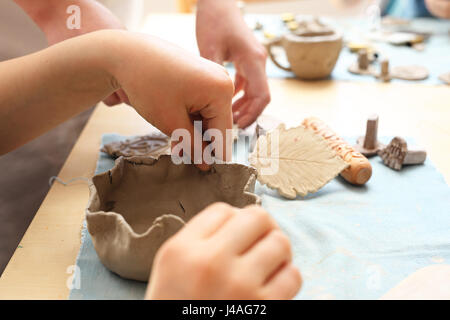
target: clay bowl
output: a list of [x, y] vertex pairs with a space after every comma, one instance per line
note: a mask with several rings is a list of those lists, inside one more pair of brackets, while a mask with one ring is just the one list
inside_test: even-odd
[[118, 158], [111, 170], [94, 176], [90, 185], [90, 198], [86, 212], [87, 227], [100, 260], [110, 270], [125, 278], [143, 281], [148, 281], [155, 253], [166, 239], [174, 234], [195, 215], [210, 204], [221, 201], [237, 207], [260, 203], [259, 197], [253, 194], [256, 178], [256, 169], [238, 164], [213, 165], [210, 171], [203, 172], [193, 165], [184, 164], [175, 165], [169, 155], [163, 155], [158, 159], [147, 157]]
[[[298, 77], [307, 80], [315, 80], [327, 78], [331, 73], [335, 66], [342, 47], [342, 35], [336, 31], [330, 34], [324, 34], [306, 33], [299, 35], [288, 33], [281, 38], [270, 42], [266, 45], [271, 59], [275, 65], [284, 70], [293, 72]], [[280, 45], [283, 47], [287, 57], [290, 66], [283, 66], [277, 60], [272, 51], [272, 47]]]

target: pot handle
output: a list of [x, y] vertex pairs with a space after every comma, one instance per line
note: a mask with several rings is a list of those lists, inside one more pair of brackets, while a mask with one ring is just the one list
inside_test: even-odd
[[275, 46], [280, 46], [281, 44], [281, 40], [280, 38], [276, 38], [276, 39], [271, 40], [266, 43], [265, 46], [270, 58], [275, 65], [281, 69], [290, 72], [292, 72], [292, 70], [290, 66], [286, 67], [280, 64], [277, 60], [275, 56], [272, 51], [272, 47]]

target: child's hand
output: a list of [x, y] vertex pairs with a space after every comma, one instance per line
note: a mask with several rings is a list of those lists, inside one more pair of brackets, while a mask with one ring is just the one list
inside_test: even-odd
[[[187, 52], [174, 45], [154, 37], [125, 33], [123, 37], [116, 37], [113, 33], [111, 52], [113, 57], [110, 72], [113, 76], [116, 90], [122, 88], [128, 97], [131, 105], [137, 110], [140, 115], [167, 135], [171, 135], [175, 129], [183, 128], [188, 130], [191, 135], [192, 145], [194, 138], [194, 119], [203, 121], [203, 129], [219, 129], [224, 137], [222, 160], [226, 160], [226, 148], [232, 147], [227, 145], [226, 136], [226, 130], [232, 128], [232, 117], [231, 104], [235, 86], [226, 71], [223, 67], [208, 60]], [[105, 37], [109, 37], [111, 33], [105, 33]], [[203, 164], [202, 169], [208, 168]]]
[[299, 271], [291, 262], [291, 251], [289, 239], [282, 233], [268, 213], [258, 206], [253, 206], [242, 209], [237, 209], [225, 204], [219, 203], [210, 206], [196, 216], [181, 230], [161, 247], [155, 258], [146, 298], [151, 299], [292, 299], [301, 287], [301, 277]]

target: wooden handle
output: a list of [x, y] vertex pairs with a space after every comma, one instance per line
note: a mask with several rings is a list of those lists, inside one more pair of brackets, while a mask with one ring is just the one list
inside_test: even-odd
[[303, 121], [302, 125], [313, 130], [324, 138], [325, 138], [331, 148], [345, 161], [351, 165], [348, 168], [341, 172], [341, 176], [350, 183], [358, 185], [363, 185], [369, 180], [372, 174], [372, 168], [370, 163], [367, 158], [357, 151], [341, 138], [329, 127], [320, 119], [311, 117], [313, 118], [308, 118]]

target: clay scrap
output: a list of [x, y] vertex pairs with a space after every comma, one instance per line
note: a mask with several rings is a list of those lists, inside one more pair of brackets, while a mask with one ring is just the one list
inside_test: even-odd
[[378, 119], [379, 119], [378, 115], [374, 114], [369, 117], [367, 121], [366, 132], [365, 136], [359, 137], [356, 144], [353, 148], [362, 154], [367, 157], [375, 156], [378, 152], [378, 151], [385, 147], [384, 145], [378, 141], [377, 136], [378, 138]]
[[445, 83], [449, 85], [450, 85], [450, 72], [442, 74], [439, 77], [440, 80]]
[[265, 184], [272, 189], [276, 189], [281, 196], [290, 199], [295, 199], [298, 195], [305, 196], [309, 193], [313, 193], [317, 191], [321, 188], [349, 165], [344, 161], [330, 148], [325, 140], [311, 130], [302, 126], [288, 129], [282, 124], [276, 129], [271, 131], [265, 135], [260, 136], [256, 144], [255, 149], [249, 158], [250, 164], [255, 167], [258, 173], [258, 180], [261, 184]]
[[121, 141], [114, 142], [104, 145], [101, 151], [107, 153], [113, 158], [117, 158], [121, 156], [127, 157], [134, 156], [150, 156], [157, 157], [163, 154], [170, 154], [170, 138], [162, 133], [156, 133], [154, 134], [139, 136]]
[[304, 120], [302, 125], [313, 130], [325, 139], [330, 147], [346, 162], [350, 165], [350, 166], [341, 172], [341, 176], [350, 183], [358, 185], [365, 184], [370, 178], [372, 174], [372, 167], [367, 158], [357, 151], [341, 138], [329, 127], [321, 120], [317, 118], [312, 117]]
[[401, 170], [404, 165], [423, 164], [426, 159], [426, 151], [419, 149], [412, 149], [408, 150], [407, 143], [403, 138], [399, 137], [394, 137], [391, 141], [386, 147], [378, 152], [378, 154], [382, 159], [384, 164], [389, 167], [395, 170]]
[[368, 53], [366, 49], [362, 49], [358, 51], [358, 57], [357, 62], [356, 62], [349, 67], [348, 70], [350, 73], [364, 75], [375, 75], [376, 72], [374, 66], [370, 65], [371, 61], [369, 59]]
[[401, 79], [405, 80], [414, 81], [424, 80], [428, 78], [429, 74], [427, 68], [421, 66], [413, 65], [410, 65], [406, 66], [399, 66], [393, 67], [391, 73], [393, 78]]
[[161, 155], [159, 159], [139, 156], [126, 158], [121, 157], [116, 160], [115, 165], [111, 170], [94, 176], [90, 185], [90, 198], [86, 211], [87, 228], [92, 237], [93, 244], [100, 260], [110, 270], [125, 278], [142, 281], [148, 281], [154, 256], [161, 244], [178, 231], [195, 215], [210, 204], [219, 201], [241, 208], [247, 205], [260, 203], [259, 197], [253, 193], [256, 179], [256, 169], [238, 164], [215, 164], [207, 173], [190, 164], [175, 165], [169, 155]]

